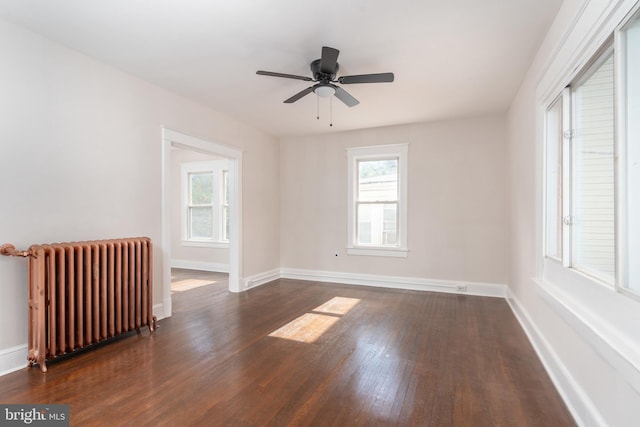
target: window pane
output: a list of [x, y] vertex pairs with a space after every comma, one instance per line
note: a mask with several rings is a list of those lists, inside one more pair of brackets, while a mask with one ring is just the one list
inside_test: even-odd
[[382, 203], [366, 203], [357, 205], [357, 245], [363, 245], [386, 246], [395, 246], [398, 244], [397, 233], [398, 218], [397, 213], [397, 203], [392, 203], [388, 204]]
[[574, 157], [573, 170], [573, 222], [574, 254], [572, 265], [594, 274], [612, 283], [615, 276], [615, 236], [614, 179], [614, 80], [613, 55], [610, 55], [587, 80], [575, 89], [574, 94], [575, 110], [573, 148]]
[[622, 53], [625, 66], [624, 73], [626, 80], [626, 87], [623, 88], [626, 95], [626, 137], [624, 154], [626, 155], [624, 166], [625, 174], [624, 179], [626, 192], [623, 196], [626, 200], [626, 222], [623, 231], [627, 240], [623, 250], [627, 267], [624, 284], [629, 288], [640, 293], [640, 239], [640, 190], [640, 120], [640, 60], [640, 14], [631, 20], [622, 33], [625, 49]]
[[358, 161], [358, 201], [396, 201], [398, 197], [398, 159], [388, 159], [382, 160]]
[[559, 258], [561, 256], [562, 228], [562, 116], [562, 99], [560, 98], [547, 110], [546, 115], [546, 206], [545, 214], [546, 230], [546, 256]]
[[228, 205], [229, 201], [228, 202], [229, 187], [228, 172], [227, 170], [223, 170], [222, 174], [223, 178], [223, 203], [224, 205]]
[[223, 206], [222, 211], [223, 209], [223, 236], [222, 240], [227, 241], [229, 240], [229, 207], [227, 206]]
[[358, 244], [372, 244], [371, 231], [371, 212], [370, 205], [359, 205], [357, 211], [357, 240], [356, 238]]
[[211, 207], [189, 207], [189, 214], [190, 238], [199, 239], [213, 239], [213, 213]]
[[193, 205], [213, 204], [213, 173], [209, 172], [204, 172], [200, 173], [189, 173], [190, 183], [190, 203]]
[[229, 176], [227, 170], [223, 170], [222, 173], [223, 186], [222, 215], [222, 241], [229, 241]]
[[397, 204], [385, 204], [384, 207], [384, 219], [383, 228], [382, 243], [386, 245], [395, 245], [397, 242]]

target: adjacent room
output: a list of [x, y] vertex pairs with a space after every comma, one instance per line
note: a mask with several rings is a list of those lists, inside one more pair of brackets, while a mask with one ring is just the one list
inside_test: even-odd
[[57, 407], [70, 425], [389, 426], [632, 426], [640, 420], [640, 195], [640, 3], [636, 0], [351, 1], [334, 5], [291, 0], [230, 2], [126, 0], [99, 2], [75, 0], [0, 0], [0, 164], [1, 178], [0, 267], [0, 401], [5, 419]]

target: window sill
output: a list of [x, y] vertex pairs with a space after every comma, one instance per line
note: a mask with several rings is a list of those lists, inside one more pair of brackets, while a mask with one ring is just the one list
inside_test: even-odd
[[229, 242], [204, 241], [200, 241], [182, 240], [181, 242], [181, 246], [186, 247], [192, 247], [213, 248], [229, 248]]
[[540, 279], [534, 279], [538, 294], [542, 296], [554, 311], [558, 314], [584, 339], [589, 343], [612, 368], [619, 372], [636, 391], [640, 391], [640, 347], [635, 330], [635, 326], [640, 319], [635, 302], [610, 289], [600, 286], [589, 289], [584, 288], [581, 294], [568, 294], [563, 286]]
[[351, 247], [347, 248], [347, 255], [370, 256], [391, 257], [402, 258], [406, 258], [408, 254], [408, 250], [401, 248], [368, 247]]

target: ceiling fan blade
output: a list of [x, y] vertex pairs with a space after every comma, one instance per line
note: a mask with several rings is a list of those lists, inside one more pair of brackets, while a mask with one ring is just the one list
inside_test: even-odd
[[338, 81], [343, 84], [369, 83], [375, 83], [394, 82], [394, 73], [380, 73], [378, 74], [368, 74], [360, 75], [344, 76], [339, 78]]
[[328, 74], [336, 74], [336, 69], [337, 59], [339, 54], [339, 50], [330, 47], [322, 47], [322, 51], [320, 65], [320, 72]]
[[300, 76], [289, 74], [279, 73], [259, 70], [255, 74], [261, 75], [277, 77], [293, 79], [296, 79], [306, 81], [312, 81], [314, 80], [310, 77]]
[[313, 91], [313, 86], [312, 86], [296, 94], [283, 102], [286, 103], [292, 103], [296, 101], [305, 96]]
[[345, 104], [349, 107], [352, 107], [360, 103], [359, 102], [359, 101], [342, 88], [336, 86], [335, 89], [335, 96], [339, 99]]

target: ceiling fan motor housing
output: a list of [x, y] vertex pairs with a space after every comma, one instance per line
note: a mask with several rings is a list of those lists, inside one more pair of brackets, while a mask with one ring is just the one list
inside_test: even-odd
[[335, 70], [333, 70], [333, 73], [323, 73], [321, 70], [321, 59], [317, 59], [310, 63], [310, 68], [314, 77], [314, 80], [321, 82], [326, 83], [333, 81], [335, 81], [336, 76], [339, 70], [339, 65], [336, 61], [335, 66]]

